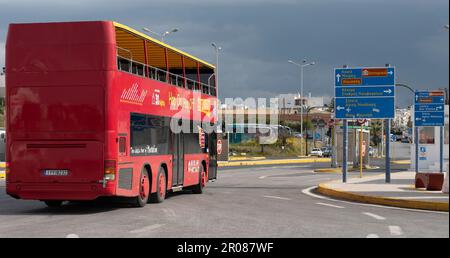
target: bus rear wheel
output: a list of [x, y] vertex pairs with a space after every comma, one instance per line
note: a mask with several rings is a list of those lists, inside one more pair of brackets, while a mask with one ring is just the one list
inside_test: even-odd
[[198, 194], [202, 194], [207, 181], [206, 171], [204, 171], [203, 166], [200, 166], [199, 180], [199, 184], [193, 187], [195, 188], [191, 189], [193, 190], [193, 193]]
[[64, 201], [44, 201], [44, 202], [48, 207], [53, 208], [58, 208], [62, 206], [63, 202]]
[[156, 193], [152, 194], [150, 200], [153, 203], [161, 203], [165, 200], [167, 192], [167, 181], [164, 169], [162, 168], [160, 168], [156, 181]]
[[139, 194], [136, 198], [135, 196], [135, 203], [136, 207], [144, 207], [147, 203], [149, 198], [150, 192], [150, 181], [148, 173], [146, 169], [144, 169], [141, 173], [141, 175], [139, 185]]

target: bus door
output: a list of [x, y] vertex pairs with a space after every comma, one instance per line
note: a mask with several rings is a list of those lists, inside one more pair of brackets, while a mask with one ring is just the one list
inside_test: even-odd
[[218, 155], [217, 146], [217, 135], [214, 131], [213, 133], [209, 134], [209, 140], [208, 144], [209, 148], [209, 160], [208, 179], [210, 180], [217, 179], [217, 153]]
[[184, 135], [182, 132], [177, 134], [173, 134], [173, 168], [172, 177], [173, 175], [172, 182], [172, 186], [178, 186], [183, 184], [184, 176]]

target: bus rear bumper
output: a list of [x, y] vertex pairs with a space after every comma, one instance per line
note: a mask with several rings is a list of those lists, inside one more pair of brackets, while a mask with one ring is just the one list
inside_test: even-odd
[[102, 184], [92, 183], [19, 183], [7, 183], [6, 191], [8, 195], [12, 196], [14, 198], [28, 200], [52, 200], [75, 201], [93, 200], [103, 196], [114, 196], [115, 192], [114, 184], [108, 184], [104, 189]]

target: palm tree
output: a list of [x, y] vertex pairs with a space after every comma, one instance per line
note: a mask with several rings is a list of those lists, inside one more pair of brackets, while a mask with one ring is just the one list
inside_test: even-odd
[[381, 120], [372, 120], [371, 123], [370, 129], [370, 133], [372, 137], [372, 144], [378, 147], [381, 142], [382, 142], [383, 136], [382, 134], [381, 136], [383, 123], [382, 124]]

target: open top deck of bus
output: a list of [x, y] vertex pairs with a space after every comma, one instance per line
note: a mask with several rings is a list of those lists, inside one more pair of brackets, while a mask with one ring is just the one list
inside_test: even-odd
[[[128, 32], [159, 45], [171, 50], [179, 54], [192, 59], [210, 68], [215, 69], [215, 66], [207, 62], [189, 54], [183, 51], [171, 46], [164, 43], [156, 39], [125, 25], [121, 24], [117, 22], [113, 22], [113, 25], [117, 28], [115, 29], [120, 29]], [[125, 43], [127, 43], [131, 45], [133, 43], [130, 39]]]

